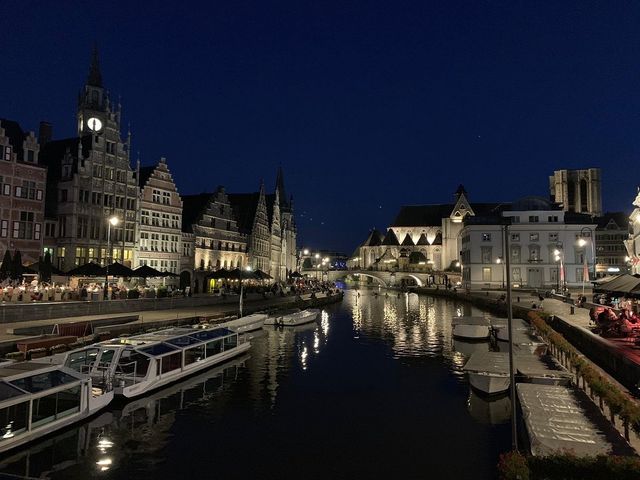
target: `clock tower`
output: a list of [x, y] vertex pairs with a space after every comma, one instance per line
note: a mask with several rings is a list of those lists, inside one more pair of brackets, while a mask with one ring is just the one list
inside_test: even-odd
[[83, 89], [79, 92], [77, 117], [78, 135], [82, 136], [90, 134], [103, 134], [105, 130], [109, 127], [118, 132], [120, 131], [120, 111], [112, 111], [112, 105], [103, 86], [99, 63], [97, 47], [94, 45], [90, 67], [86, 83]]

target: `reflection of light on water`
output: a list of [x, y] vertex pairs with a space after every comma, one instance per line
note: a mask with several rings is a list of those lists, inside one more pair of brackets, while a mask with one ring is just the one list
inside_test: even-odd
[[308, 354], [308, 350], [306, 345], [303, 345], [303, 350], [302, 348], [300, 359], [301, 357], [301, 362], [303, 370], [306, 370], [307, 368], [307, 362]]
[[314, 331], [314, 351], [316, 354], [319, 353], [320, 339], [320, 337], [317, 331]]
[[398, 319], [397, 316], [397, 310], [396, 303], [390, 300], [385, 300], [383, 309], [384, 323], [389, 324], [394, 327]]
[[467, 357], [463, 354], [459, 352], [453, 351], [451, 355], [451, 362], [454, 368], [454, 373], [462, 373], [462, 369], [467, 361]]
[[321, 316], [321, 328], [324, 336], [326, 337], [328, 335], [329, 327], [329, 316], [328, 312], [324, 311], [322, 311]]
[[112, 459], [108, 457], [104, 457], [106, 458], [99, 459], [96, 463], [96, 464], [99, 468], [100, 471], [105, 471], [109, 469], [112, 464]]

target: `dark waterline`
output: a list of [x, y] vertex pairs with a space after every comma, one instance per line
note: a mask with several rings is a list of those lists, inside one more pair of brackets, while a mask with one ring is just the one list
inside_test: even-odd
[[362, 290], [349, 290], [342, 304], [326, 308], [316, 324], [281, 330], [267, 329], [254, 337], [249, 355], [129, 404], [117, 405], [88, 421], [0, 459], [0, 472], [37, 478], [70, 479], [102, 478], [106, 479], [243, 478], [296, 479], [305, 478], [376, 478], [495, 479], [499, 452], [509, 450], [509, 401], [505, 397], [490, 402], [471, 393], [461, 369], [471, 351], [489, 349], [488, 343], [473, 344], [451, 340], [450, 318], [459, 310], [470, 315], [471, 307], [447, 300], [421, 296]]

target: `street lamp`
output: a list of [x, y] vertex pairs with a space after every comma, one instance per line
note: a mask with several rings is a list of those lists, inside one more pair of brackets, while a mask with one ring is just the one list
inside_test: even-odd
[[[587, 243], [583, 235], [585, 232], [589, 232], [589, 238], [591, 246], [592, 259], [593, 265], [593, 273], [592, 277], [595, 281], [596, 273], [596, 267], [595, 248], [594, 243], [593, 230], [589, 227], [582, 227], [580, 231], [580, 238], [578, 241], [578, 245], [581, 247], [585, 247]], [[585, 277], [588, 277], [590, 269], [589, 268], [586, 255], [584, 255], [584, 266], [582, 286], [582, 293], [584, 296], [585, 282]]]
[[557, 248], [553, 252], [555, 261], [558, 262], [559, 267], [557, 267], [557, 292], [560, 293], [561, 279], [562, 281], [562, 286], [564, 291], [564, 283], [565, 279], [564, 276], [563, 253], [563, 246], [561, 242], [558, 242], [556, 246]]
[[[501, 275], [501, 279], [502, 287], [504, 290], [505, 286], [504, 280], [505, 274], [503, 268], [504, 267], [500, 267]], [[499, 265], [500, 265], [504, 262], [503, 261], [502, 257], [498, 257], [495, 262]]]
[[108, 252], [107, 258], [105, 275], [104, 296], [105, 300], [109, 298], [108, 293], [108, 284], [109, 268], [109, 264], [112, 260], [112, 251], [111, 244], [110, 231], [112, 226], [115, 228], [119, 223], [119, 217], [113, 216], [108, 219], [107, 253]]

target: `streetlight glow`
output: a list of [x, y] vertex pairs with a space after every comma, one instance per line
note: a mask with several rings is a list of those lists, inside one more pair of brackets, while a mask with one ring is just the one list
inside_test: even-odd
[[303, 252], [303, 254], [306, 255], [304, 256], [309, 255], [309, 251], [308, 249], [304, 249]]
[[109, 218], [109, 223], [113, 226], [115, 227], [116, 226], [119, 224], [119, 218], [115, 216]]
[[578, 244], [580, 247], [584, 247], [585, 246], [587, 242], [584, 238], [580, 238], [578, 242]]

